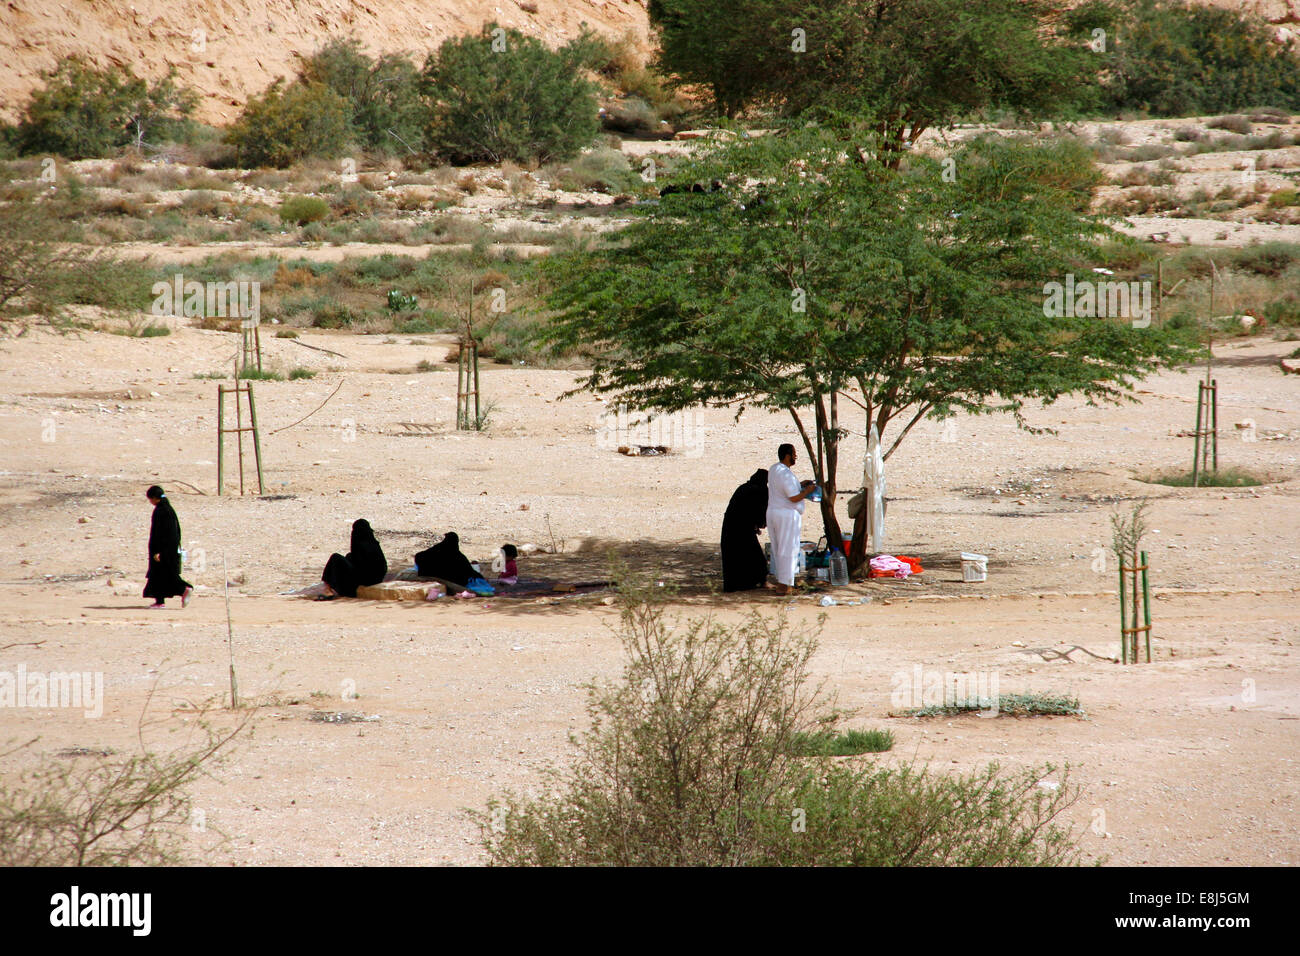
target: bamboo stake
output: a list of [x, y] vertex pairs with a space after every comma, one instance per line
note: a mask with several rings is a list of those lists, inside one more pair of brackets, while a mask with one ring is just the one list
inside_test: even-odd
[[1121, 621], [1121, 664], [1127, 664], [1127, 650], [1128, 642], [1125, 595], [1125, 572], [1122, 557], [1119, 562], [1119, 598]]
[[1218, 467], [1217, 460], [1217, 439], [1218, 435], [1217, 424], [1217, 380], [1212, 380], [1210, 388], [1210, 400], [1211, 426], [1213, 472], [1217, 474]]
[[1139, 601], [1138, 584], [1139, 566], [1138, 562], [1139, 556], [1135, 541], [1132, 554], [1133, 564], [1131, 571], [1132, 575], [1131, 586], [1131, 596], [1132, 610], [1130, 632], [1131, 630], [1130, 663], [1138, 663], [1138, 639]]
[[242, 420], [242, 408], [239, 398], [241, 388], [237, 378], [235, 388], [235, 398], [237, 425], [237, 450], [239, 470], [239, 486], [241, 498], [244, 494], [244, 479], [242, 437], [243, 433]]
[[223, 385], [218, 385], [218, 411], [217, 434], [218, 443], [217, 464], [218, 473], [217, 478], [217, 494], [221, 495], [223, 491], [224, 465], [224, 434], [223, 430], [224, 418], [224, 401], [225, 389]]
[[250, 411], [250, 421], [253, 439], [259, 490], [259, 495], [265, 495], [263, 476], [262, 461], [260, 450], [260, 440], [257, 423], [253, 391], [251, 381], [247, 386]]
[[475, 430], [480, 430], [482, 422], [480, 406], [479, 387], [479, 365], [476, 343], [471, 345], [471, 358], [473, 370], [474, 404], [475, 417], [474, 422], [474, 426]]
[[239, 708], [237, 680], [233, 659], [233, 628], [231, 618], [229, 595], [229, 580], [225, 555], [223, 551], [223, 569], [226, 613], [228, 629], [228, 646], [229, 674], [231, 697], [231, 709]]
[[1143, 603], [1145, 632], [1146, 662], [1151, 663], [1151, 624], [1150, 595], [1148, 574], [1149, 562], [1147, 552], [1143, 551], [1141, 555], [1141, 573], [1143, 596]]
[[1199, 465], [1201, 453], [1202, 419], [1202, 406], [1204, 394], [1202, 385], [1198, 381], [1198, 389], [1196, 419], [1194, 438], [1194, 451], [1192, 475], [1194, 488], [1199, 486]]

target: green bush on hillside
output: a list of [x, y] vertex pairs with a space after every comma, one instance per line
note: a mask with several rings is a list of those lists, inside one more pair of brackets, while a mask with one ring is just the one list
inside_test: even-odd
[[446, 40], [426, 61], [423, 71], [423, 89], [431, 105], [426, 134], [431, 147], [456, 163], [513, 161], [526, 164], [569, 158], [593, 141], [599, 128], [595, 85], [581, 74], [591, 55], [586, 35], [555, 51], [548, 48], [538, 39], [489, 23], [480, 34]]
[[284, 167], [311, 156], [334, 158], [345, 153], [353, 141], [349, 104], [343, 97], [322, 84], [297, 81], [286, 86], [280, 78], [260, 95], [250, 98], [242, 114], [229, 131], [227, 139], [235, 148], [239, 165], [254, 167], [263, 166]]
[[69, 159], [97, 158], [107, 156], [128, 145], [142, 146], [159, 137], [175, 136], [184, 126], [198, 99], [192, 91], [176, 86], [172, 73], [152, 83], [136, 76], [129, 66], [95, 67], [79, 57], [66, 57], [44, 75], [45, 85], [33, 93], [9, 137], [17, 152], [25, 154], [41, 153], [61, 155]]

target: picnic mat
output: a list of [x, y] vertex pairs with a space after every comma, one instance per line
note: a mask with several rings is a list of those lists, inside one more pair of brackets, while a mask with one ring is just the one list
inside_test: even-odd
[[[463, 586], [435, 577], [421, 577], [413, 567], [388, 575], [382, 584], [358, 587], [357, 598], [375, 600], [424, 601], [429, 587], [434, 584], [442, 584], [448, 595], [454, 595], [463, 590]], [[549, 579], [520, 578], [513, 586], [489, 580], [496, 593], [482, 599], [526, 599], [596, 593], [612, 588], [613, 581], [592, 581], [566, 582]]]

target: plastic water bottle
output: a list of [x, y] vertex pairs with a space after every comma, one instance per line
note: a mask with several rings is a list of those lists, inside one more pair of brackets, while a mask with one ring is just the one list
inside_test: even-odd
[[847, 558], [840, 549], [835, 549], [830, 556], [830, 583], [834, 586], [846, 586], [849, 582]]
[[814, 486], [814, 488], [807, 497], [807, 500], [813, 502], [820, 502], [823, 496], [822, 489], [818, 486]]

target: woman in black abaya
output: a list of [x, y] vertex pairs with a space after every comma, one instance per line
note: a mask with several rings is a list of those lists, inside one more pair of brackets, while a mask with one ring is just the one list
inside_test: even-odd
[[724, 515], [721, 538], [721, 547], [723, 567], [723, 590], [727, 593], [764, 587], [768, 572], [768, 565], [758, 541], [758, 531], [766, 525], [766, 513], [768, 501], [767, 469], [758, 469], [750, 479], [735, 490]]
[[148, 500], [153, 504], [148, 550], [149, 562], [143, 596], [155, 599], [150, 609], [162, 609], [166, 598], [177, 596], [182, 597], [182, 607], [186, 607], [193, 591], [192, 587], [180, 577], [180, 560], [181, 529], [175, 512], [160, 486], [153, 485], [146, 492]]
[[458, 534], [448, 531], [439, 543], [415, 555], [418, 574], [422, 577], [435, 577], [463, 587], [472, 579], [480, 577], [466, 557], [460, 552]]
[[321, 597], [327, 598], [335, 596], [356, 597], [358, 587], [376, 584], [382, 582], [387, 572], [387, 561], [367, 519], [358, 519], [352, 524], [351, 549], [348, 555], [332, 554], [322, 574], [322, 579], [327, 587], [327, 593]]

